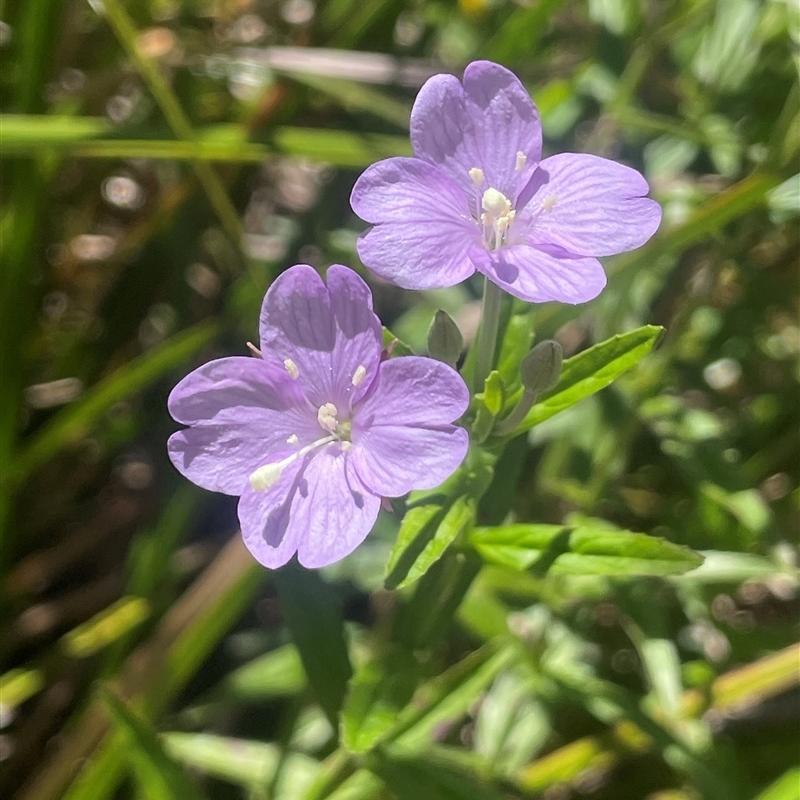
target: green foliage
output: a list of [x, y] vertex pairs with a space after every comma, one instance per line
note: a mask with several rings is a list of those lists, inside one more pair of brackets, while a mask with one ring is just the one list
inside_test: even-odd
[[[214, 3], [27, 0], [3, 5], [0, 47], [0, 565], [3, 609], [1, 694], [3, 793], [27, 800], [98, 800], [115, 797], [307, 800], [457, 800], [579, 795], [590, 799], [787, 800], [797, 797], [796, 718], [786, 694], [797, 690], [798, 484], [797, 402], [800, 101], [796, 4], [750, 0], [443, 2]], [[288, 265], [349, 263], [371, 282], [388, 358], [423, 352], [432, 316], [443, 308], [465, 336], [462, 376], [477, 393], [464, 420], [473, 441], [467, 461], [446, 484], [393, 502], [361, 549], [333, 569], [266, 571], [254, 564], [238, 538], [234, 504], [178, 481], [165, 456], [167, 392], [195, 363], [247, 350], [264, 290]], [[517, 71], [539, 105], [547, 152], [593, 152], [642, 169], [665, 213], [660, 232], [642, 249], [604, 260], [610, 283], [598, 300], [582, 307], [500, 300], [495, 363], [478, 367], [474, 343], [480, 279], [436, 292], [407, 293], [370, 278], [358, 263], [354, 242], [363, 228], [348, 209], [348, 194], [360, 170], [382, 157], [410, 155], [409, 114], [416, 86], [441, 63], [456, 74], [472, 58], [495, 59]], [[519, 364], [536, 343], [555, 338], [567, 353], [558, 385], [534, 400], [523, 392]], [[462, 349], [447, 338], [448, 360]]]
[[487, 562], [523, 569], [532, 569], [536, 575], [551, 571], [582, 575], [597, 574], [624, 576], [678, 574], [701, 566], [703, 559], [687, 548], [650, 536], [623, 531], [608, 530], [606, 526], [595, 527], [546, 525], [542, 524], [517, 524], [499, 527], [477, 528], [471, 533], [470, 542]]

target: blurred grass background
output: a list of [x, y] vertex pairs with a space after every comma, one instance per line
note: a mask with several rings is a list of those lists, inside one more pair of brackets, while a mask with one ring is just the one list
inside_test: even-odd
[[[1, 575], [0, 786], [3, 796], [26, 798], [431, 798], [505, 797], [795, 800], [798, 796], [797, 524], [798, 520], [798, 215], [800, 211], [800, 10], [794, 0], [530, 0], [320, 0], [4, 0], [0, 5], [0, 260], [0, 569]], [[354, 245], [361, 226], [348, 207], [349, 191], [360, 170], [381, 157], [409, 153], [407, 118], [416, 89], [435, 71], [459, 71], [473, 58], [491, 58], [517, 71], [541, 109], [547, 152], [577, 150], [619, 159], [644, 171], [665, 211], [660, 234], [642, 250], [608, 260], [609, 289], [587, 307], [544, 306], [535, 313], [537, 337], [556, 336], [569, 354], [647, 322], [667, 327], [663, 345], [622, 381], [516, 439], [498, 469], [504, 480], [491, 490], [520, 521], [601, 520], [711, 552], [702, 568], [675, 579], [536, 578], [484, 565], [459, 608], [434, 610], [434, 622], [394, 652], [399, 698], [456, 664], [431, 690], [425, 714], [405, 721], [405, 743], [434, 739], [425, 756], [376, 753], [356, 763], [337, 748], [335, 721], [350, 668], [383, 653], [398, 597], [383, 590], [383, 570], [398, 524], [389, 514], [352, 558], [320, 573], [268, 573], [254, 565], [236, 537], [235, 499], [204, 493], [179, 478], [166, 459], [166, 393], [181, 375], [212, 356], [246, 353], [264, 291], [275, 276], [293, 263], [348, 263], [370, 280], [382, 321], [420, 353], [435, 309], [452, 312], [469, 339], [477, 324], [479, 284], [414, 295], [370, 279], [359, 265]], [[497, 645], [509, 631], [537, 641], [534, 671], [510, 666]], [[412, 595], [402, 600], [411, 627], [432, 610]]]

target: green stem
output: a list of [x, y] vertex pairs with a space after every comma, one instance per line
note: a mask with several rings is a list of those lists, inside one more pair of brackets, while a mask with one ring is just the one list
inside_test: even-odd
[[494, 366], [494, 358], [497, 341], [503, 295], [502, 289], [485, 277], [481, 321], [477, 339], [477, 355], [474, 390], [480, 393], [484, 387], [485, 381]]
[[497, 436], [502, 437], [513, 434], [517, 427], [521, 424], [528, 412], [536, 402], [537, 394], [525, 389], [521, 398], [509, 416], [497, 425], [494, 432]]

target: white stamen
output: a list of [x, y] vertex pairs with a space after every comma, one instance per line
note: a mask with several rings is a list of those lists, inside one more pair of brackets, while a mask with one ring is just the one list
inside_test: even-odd
[[549, 196], [543, 201], [542, 205], [542, 209], [546, 212], [551, 212], [556, 205], [558, 200], [557, 195], [554, 194]]
[[527, 155], [519, 150], [516, 154], [515, 169], [517, 172], [521, 172], [524, 168], [527, 161]]
[[472, 167], [468, 173], [470, 178], [475, 186], [478, 187], [483, 183], [484, 179], [484, 174], [483, 170], [477, 167]]
[[295, 362], [292, 359], [288, 358], [284, 360], [284, 366], [287, 372], [292, 379], [295, 380], [299, 377], [299, 370]]
[[317, 448], [335, 441], [335, 436], [331, 435], [322, 438], [304, 447], [297, 452], [278, 462], [261, 466], [250, 475], [248, 480], [252, 488], [256, 491], [263, 491], [274, 485], [280, 478], [284, 469], [295, 461]]
[[366, 369], [364, 365], [359, 365], [356, 369], [353, 375], [352, 380], [352, 385], [357, 386], [361, 383], [366, 375]]
[[326, 403], [318, 408], [318, 421], [321, 427], [330, 433], [333, 433], [336, 429], [338, 422], [337, 417], [338, 411], [336, 407], [333, 403]]
[[288, 444], [294, 445], [298, 443], [299, 439], [297, 435], [298, 434], [291, 434], [286, 440]]

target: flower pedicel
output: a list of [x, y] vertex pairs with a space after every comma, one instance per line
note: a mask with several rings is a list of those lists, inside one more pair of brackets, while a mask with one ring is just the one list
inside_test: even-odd
[[350, 269], [335, 264], [327, 270], [327, 286], [311, 266], [297, 265], [280, 275], [266, 294], [260, 318], [261, 358], [233, 357], [211, 361], [189, 374], [173, 389], [167, 405], [175, 420], [189, 426], [169, 438], [169, 455], [180, 473], [203, 488], [240, 496], [238, 512], [245, 543], [257, 560], [269, 567], [281, 566], [295, 554], [305, 567], [322, 567], [341, 559], [357, 547], [371, 530], [379, 511], [381, 496], [400, 496], [413, 489], [433, 488], [453, 473], [465, 457], [468, 446], [467, 430], [451, 424], [467, 410], [470, 395], [457, 371], [433, 359], [412, 356], [382, 361], [382, 330], [367, 285]]

